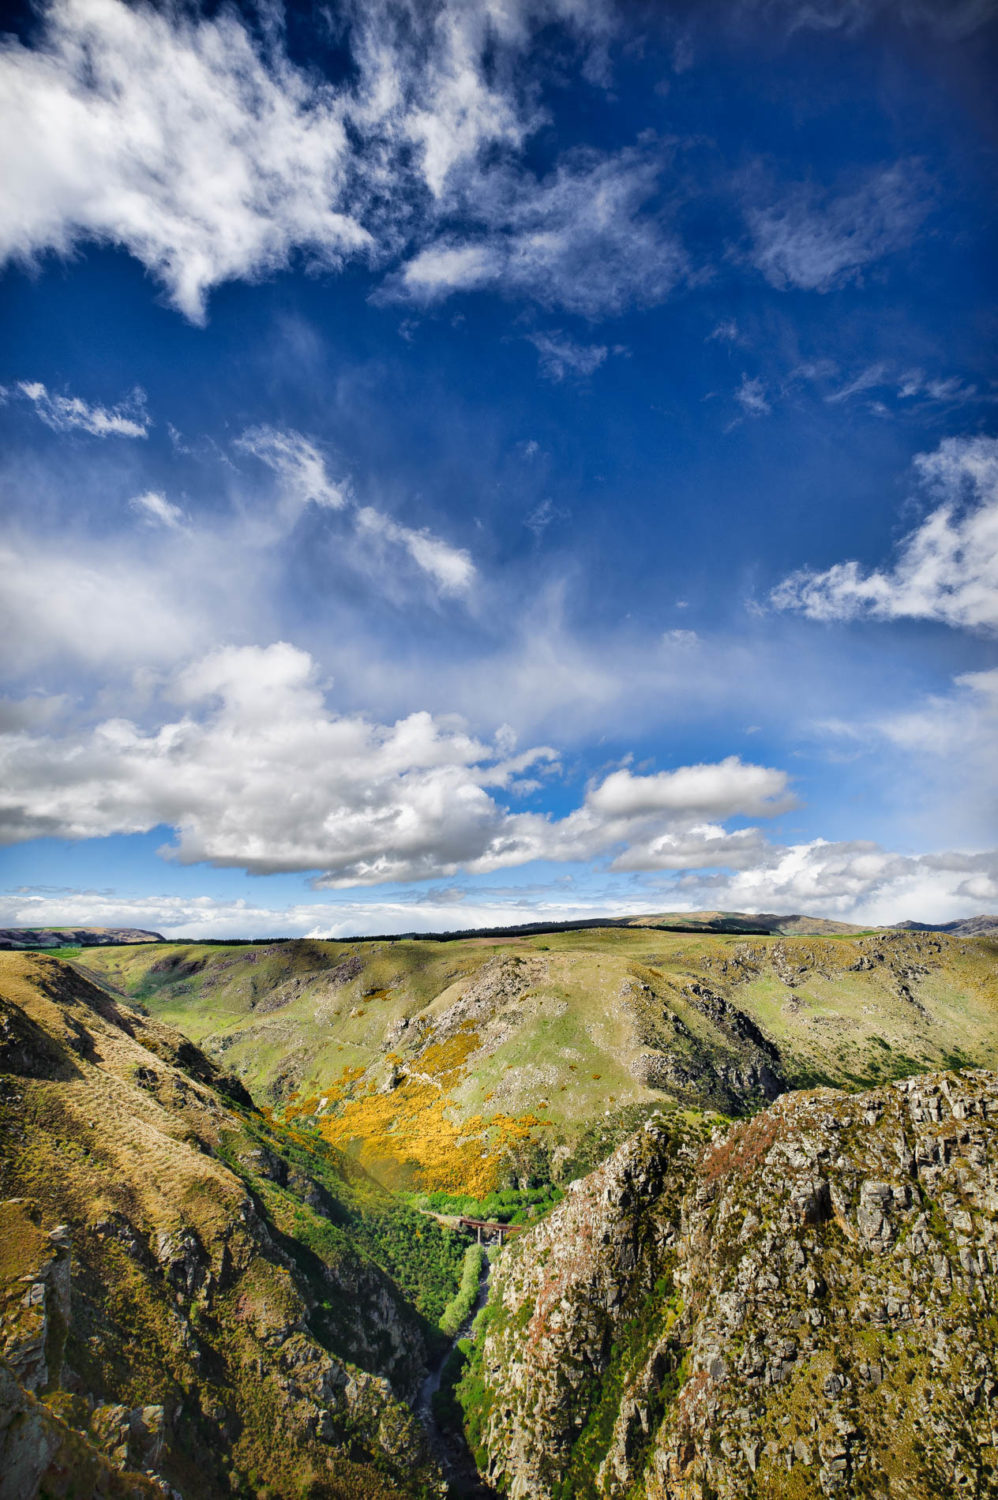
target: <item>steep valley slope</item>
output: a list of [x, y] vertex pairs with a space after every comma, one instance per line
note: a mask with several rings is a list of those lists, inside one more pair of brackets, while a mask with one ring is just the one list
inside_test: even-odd
[[[998, 1494], [995, 1272], [998, 1268], [998, 1000], [993, 939], [906, 932], [792, 937], [611, 929], [504, 941], [165, 945], [89, 949], [76, 959], [0, 953], [0, 1500], [99, 1496], [108, 1500], [349, 1500], [493, 1493], [519, 1500], [813, 1500], [829, 1495], [928, 1500]], [[487, 1307], [446, 1359], [439, 1409], [480, 1466], [482, 1484], [447, 1490], [416, 1396], [447, 1351], [437, 1327], [454, 1312], [466, 1242], [389, 1188], [444, 1188], [475, 1195], [508, 1181], [560, 1184], [561, 1202], [496, 1252]]]
[[244, 1497], [428, 1496], [441, 1493], [441, 1481], [410, 1407], [435, 1347], [434, 1325], [457, 1283], [464, 1244], [432, 1220], [412, 1213], [318, 1138], [277, 1130], [254, 1108], [248, 1094], [179, 1033], [116, 999], [55, 958], [3, 953], [0, 957], [0, 1497], [161, 1495], [177, 1490], [189, 1500]]
[[804, 1500], [825, 1496], [945, 1500], [998, 1495], [998, 1077], [991, 1071], [927, 1075], [852, 1096], [828, 1089], [786, 1095], [750, 1121], [711, 1133], [667, 1117], [650, 1121], [539, 1225], [505, 1250], [458, 1390], [479, 1464], [496, 1490], [514, 1500]]
[[501, 940], [326, 942], [308, 940], [258, 945], [164, 945], [87, 950], [83, 970], [183, 1030], [283, 1117], [316, 1126], [333, 1146], [353, 1154], [387, 1187], [485, 1193], [505, 1183], [533, 1178], [569, 1179], [589, 1169], [657, 1107], [696, 1108], [734, 1117], [757, 1108], [788, 1090], [821, 1083], [855, 1088], [950, 1065], [998, 1066], [998, 941], [928, 932], [796, 936], [678, 933], [635, 926]]

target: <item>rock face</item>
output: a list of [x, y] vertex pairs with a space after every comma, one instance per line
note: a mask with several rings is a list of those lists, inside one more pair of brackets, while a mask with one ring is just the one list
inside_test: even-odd
[[549, 1218], [503, 1252], [463, 1395], [480, 1467], [498, 1491], [520, 1500], [639, 1496], [644, 1500], [800, 1500], [812, 1496], [983, 1497], [998, 1494], [998, 1364], [993, 1277], [998, 1266], [998, 1076], [981, 1069], [922, 1076], [854, 1096], [827, 1089], [785, 1095], [755, 1118], [706, 1139], [676, 1120], [651, 1122], [575, 1189]]
[[0, 1500], [30, 1500], [37, 1494], [215, 1497], [306, 1494], [312, 1499], [440, 1494], [441, 1483], [409, 1405], [426, 1371], [426, 1323], [364, 1246], [366, 1204], [387, 1215], [392, 1205], [375, 1185], [349, 1187], [328, 1147], [278, 1134], [236, 1086], [181, 1035], [120, 1003], [55, 959], [17, 954], [0, 958]]

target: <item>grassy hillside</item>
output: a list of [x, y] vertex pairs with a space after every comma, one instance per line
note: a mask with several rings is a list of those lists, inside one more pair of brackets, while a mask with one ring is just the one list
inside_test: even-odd
[[[187, 1496], [310, 1496], [310, 1500], [438, 1493], [421, 1432], [407, 1408], [440, 1344], [435, 1325], [459, 1287], [465, 1242], [393, 1198], [320, 1137], [277, 1126], [255, 1109], [245, 1091], [178, 1032], [115, 998], [57, 959], [4, 953], [0, 959], [0, 1381], [38, 1429], [93, 1468], [101, 1451], [127, 1470], [153, 1467]], [[0, 1470], [18, 1457], [0, 1430]], [[57, 1474], [43, 1493], [62, 1494]]]
[[311, 941], [252, 946], [178, 945], [90, 950], [81, 959], [90, 972], [186, 1032], [286, 1118], [311, 1125], [391, 1187], [484, 1194], [511, 1181], [566, 1177], [587, 1169], [655, 1107], [701, 1108], [735, 1115], [753, 1109], [787, 1088], [822, 1083], [856, 1088], [943, 1066], [998, 1063], [998, 943], [932, 933], [886, 932], [808, 936], [678, 933], [642, 927], [614, 927], [517, 938], [336, 944]]

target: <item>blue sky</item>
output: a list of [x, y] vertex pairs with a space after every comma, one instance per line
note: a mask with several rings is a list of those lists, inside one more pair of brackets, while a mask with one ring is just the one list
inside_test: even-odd
[[998, 700], [998, 371], [995, 366], [995, 109], [990, 83], [998, 22], [995, 0], [723, 0], [696, 6], [541, 0], [186, 9], [64, 0], [8, 10], [0, 63], [4, 163], [0, 247], [4, 686], [0, 923], [136, 924], [189, 935], [383, 932], [657, 909], [807, 910], [863, 920], [945, 920], [998, 905], [994, 750]]

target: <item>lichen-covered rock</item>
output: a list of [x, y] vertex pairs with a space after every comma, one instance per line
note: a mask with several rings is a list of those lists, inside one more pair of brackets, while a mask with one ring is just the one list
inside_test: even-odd
[[704, 1142], [675, 1122], [653, 1122], [582, 1183], [548, 1219], [505, 1251], [495, 1274], [486, 1328], [465, 1386], [472, 1435], [483, 1471], [499, 1491], [521, 1500], [640, 1496], [645, 1500], [803, 1500], [809, 1496], [984, 1497], [998, 1493], [998, 1360], [993, 1286], [998, 1262], [998, 1076], [981, 1070], [923, 1076], [854, 1096], [827, 1089], [783, 1096], [761, 1114]]

